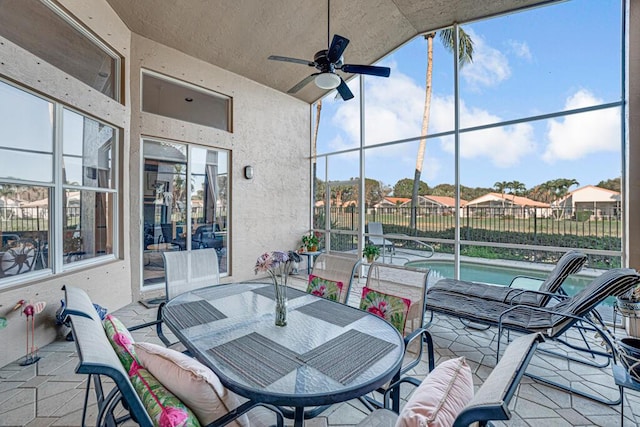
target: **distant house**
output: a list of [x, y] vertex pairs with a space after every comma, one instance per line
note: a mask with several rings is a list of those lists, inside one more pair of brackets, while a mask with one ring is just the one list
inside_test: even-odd
[[589, 212], [590, 219], [601, 218], [619, 218], [621, 210], [621, 197], [620, 193], [615, 191], [606, 189], [591, 185], [588, 185], [577, 189], [569, 193], [563, 198], [551, 204], [556, 208], [560, 208], [571, 214], [571, 217], [576, 217], [576, 212]]
[[[446, 214], [455, 212], [455, 198], [446, 196], [424, 195], [426, 196], [418, 196], [418, 206], [422, 208], [428, 208], [433, 211], [432, 214]], [[411, 207], [411, 199], [402, 205], [402, 207]], [[463, 206], [468, 202], [462, 199], [460, 201], [460, 205]]]
[[402, 205], [408, 201], [410, 204], [411, 198], [389, 197], [384, 197], [382, 200], [374, 205], [373, 206], [378, 213], [389, 213], [396, 212], [396, 208]]
[[551, 214], [551, 207], [549, 204], [529, 199], [525, 197], [508, 194], [495, 193], [491, 192], [466, 203], [461, 216], [490, 216], [494, 217], [503, 216], [511, 216], [519, 218], [540, 217], [549, 217]]

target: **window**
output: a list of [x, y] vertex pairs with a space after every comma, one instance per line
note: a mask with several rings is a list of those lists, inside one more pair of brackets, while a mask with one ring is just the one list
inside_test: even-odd
[[[38, 272], [58, 272], [95, 258], [113, 254], [115, 243], [115, 216], [117, 195], [114, 166], [112, 160], [116, 153], [116, 129], [48, 100], [0, 81], [0, 235], [2, 239], [0, 249], [0, 285], [18, 280]], [[61, 132], [53, 132], [57, 126]]]
[[[551, 263], [567, 248], [579, 248], [590, 256], [589, 267], [606, 269], [621, 266], [623, 251], [622, 193], [625, 122], [624, 113], [624, 3], [619, 0], [559, 2], [434, 31], [434, 36], [418, 36], [379, 62], [392, 69], [389, 79], [363, 75], [363, 109], [357, 101], [340, 101], [330, 92], [313, 110], [312, 123], [319, 123], [319, 132], [312, 132], [314, 152], [315, 217], [314, 228], [358, 230], [348, 203], [336, 189], [346, 177], [336, 174], [345, 170], [348, 177], [357, 177], [364, 170], [365, 192], [357, 201], [363, 205], [365, 221], [383, 222], [385, 233], [407, 234], [427, 241], [443, 256], [455, 255], [489, 259], [502, 259]], [[474, 46], [470, 59], [465, 51], [457, 69], [448, 33], [473, 42], [457, 44], [464, 47]], [[324, 194], [332, 195], [332, 218], [324, 222]], [[417, 203], [411, 203], [415, 176], [420, 175]], [[422, 249], [399, 240], [404, 249]], [[547, 31], [535, 31], [543, 23]]]
[[231, 99], [226, 96], [180, 81], [145, 70], [142, 74], [142, 111], [227, 131], [231, 131], [230, 115], [231, 107]]
[[120, 57], [80, 24], [64, 13], [60, 8], [50, 1], [28, 0], [0, 2], [0, 36], [4, 37], [100, 92], [119, 101], [120, 67]]
[[164, 283], [164, 264], [161, 252], [179, 250], [196, 250], [213, 247], [217, 252], [220, 274], [224, 275], [228, 274], [228, 261], [227, 257], [228, 235], [229, 184], [228, 179], [229, 155], [228, 151], [180, 143], [152, 140], [143, 140], [144, 153], [143, 184], [142, 193], [144, 226], [142, 232], [143, 286], [152, 286]]

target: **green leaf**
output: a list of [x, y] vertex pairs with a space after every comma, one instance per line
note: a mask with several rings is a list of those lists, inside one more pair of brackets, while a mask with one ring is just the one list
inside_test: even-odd
[[7, 326], [8, 322], [6, 318], [2, 317], [0, 317], [0, 329], [4, 329]]

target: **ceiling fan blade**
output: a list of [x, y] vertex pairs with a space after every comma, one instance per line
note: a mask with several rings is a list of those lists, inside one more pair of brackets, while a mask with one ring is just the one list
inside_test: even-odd
[[314, 73], [305, 78], [293, 87], [286, 92], [290, 94], [296, 93], [309, 83], [314, 79], [316, 75], [321, 74], [319, 73]]
[[316, 63], [307, 60], [280, 56], [272, 55], [267, 58], [270, 60], [282, 61], [285, 62], [296, 63], [310, 66], [315, 67]]
[[341, 82], [337, 89], [338, 92], [344, 101], [354, 98], [353, 94], [344, 80], [341, 77]]
[[332, 41], [328, 51], [327, 57], [330, 63], [334, 63], [338, 61], [342, 55], [350, 40], [337, 34], [335, 34]]
[[350, 73], [354, 73], [370, 75], [382, 77], [389, 77], [390, 73], [390, 68], [388, 67], [371, 66], [363, 65], [346, 64], [341, 67], [342, 71]]

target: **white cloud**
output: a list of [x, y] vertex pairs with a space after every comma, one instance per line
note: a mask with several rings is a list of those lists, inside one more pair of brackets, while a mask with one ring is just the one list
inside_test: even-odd
[[[460, 156], [468, 159], [479, 158], [489, 159], [493, 166], [504, 168], [519, 164], [521, 159], [535, 151], [534, 132], [533, 127], [529, 124], [520, 124], [511, 126], [477, 131], [470, 134], [461, 134], [461, 141]], [[453, 97], [440, 98], [434, 96], [432, 110], [432, 133], [448, 131], [452, 130], [454, 124], [453, 107]], [[489, 123], [502, 122], [502, 118], [492, 114], [485, 110], [477, 108], [468, 108], [462, 100], [460, 106], [461, 123], [466, 127], [472, 127]], [[441, 145], [444, 150], [450, 153], [454, 153], [454, 142], [453, 137], [441, 138]]]
[[[417, 84], [409, 77], [394, 67], [394, 70], [389, 78], [366, 77], [367, 81], [365, 133], [368, 145], [375, 143], [391, 141], [420, 135], [425, 89]], [[349, 85], [356, 98], [348, 102], [338, 101], [342, 103], [338, 108], [332, 120], [332, 124], [342, 129], [349, 141], [348, 146], [354, 147], [359, 145], [360, 133], [358, 91], [356, 90], [359, 84]]]
[[512, 40], [507, 40], [507, 44], [509, 47], [509, 51], [518, 57], [530, 61], [533, 59], [531, 52], [527, 43], [522, 41]]
[[473, 61], [467, 64], [461, 68], [460, 74], [471, 87], [478, 89], [482, 86], [494, 86], [510, 77], [511, 71], [507, 57], [500, 51], [488, 45], [482, 36], [469, 29], [467, 32], [473, 41], [474, 45]]
[[[547, 129], [547, 147], [542, 157], [545, 162], [552, 163], [558, 160], [574, 160], [596, 152], [614, 152], [620, 149], [620, 113], [618, 109], [608, 109], [572, 115], [558, 119], [550, 120]], [[602, 99], [597, 98], [587, 90], [581, 89], [566, 99], [565, 110], [576, 109], [603, 103]]]
[[[425, 89], [395, 68], [390, 78], [377, 80], [372, 84], [367, 86], [367, 98], [366, 131], [368, 145], [418, 136], [421, 131]], [[535, 152], [535, 146], [532, 126], [528, 124], [518, 125], [475, 132], [471, 136], [461, 138], [461, 157], [470, 159], [474, 158], [490, 160], [494, 167], [508, 167], [518, 164], [523, 157]], [[342, 133], [331, 142], [331, 149], [338, 150], [357, 147], [359, 143], [359, 103], [351, 101], [341, 103], [331, 123], [340, 127]], [[434, 95], [432, 100], [429, 129], [430, 134], [454, 130], [453, 98]], [[367, 155], [387, 156], [402, 160], [403, 168], [413, 171], [415, 166], [416, 144], [386, 147]], [[468, 109], [461, 101], [461, 119], [465, 126], [473, 126], [501, 121], [501, 118], [479, 108]], [[429, 171], [425, 179], [434, 180], [439, 169], [435, 160], [430, 159], [428, 146], [425, 158], [425, 172]], [[453, 153], [453, 138], [442, 138], [441, 145], [446, 152]]]

